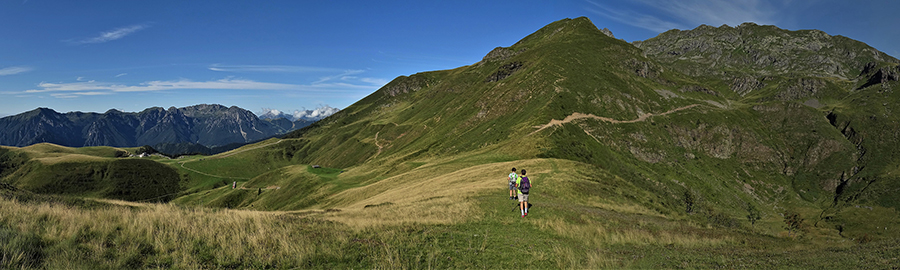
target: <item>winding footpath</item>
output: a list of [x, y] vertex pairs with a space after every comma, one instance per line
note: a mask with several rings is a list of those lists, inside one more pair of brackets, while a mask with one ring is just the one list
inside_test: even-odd
[[253, 147], [230, 152], [230, 153], [220, 156], [211, 157], [210, 159], [212, 159], [223, 158], [231, 156], [235, 154], [241, 153], [246, 151], [253, 150], [281, 143], [285, 139], [279, 139], [278, 141], [268, 144]]
[[[233, 177], [216, 175], [210, 174], [196, 170], [191, 168], [185, 167], [185, 163], [197, 161], [193, 160], [191, 161], [179, 162], [181, 167], [187, 170], [203, 175], [213, 177], [228, 179], [250, 180], [252, 178], [242, 177]], [[265, 147], [273, 145], [280, 143], [285, 140], [279, 139], [278, 141], [271, 143], [267, 144], [239, 150], [237, 151], [233, 151], [227, 154], [219, 156], [210, 157], [209, 159], [216, 159], [228, 157], [236, 154]]]
[[637, 119], [631, 120], [618, 120], [606, 117], [597, 116], [592, 114], [585, 114], [576, 112], [568, 116], [562, 120], [551, 119], [551, 121], [547, 124], [533, 127], [538, 129], [529, 134], [530, 135], [538, 132], [550, 127], [563, 125], [563, 124], [571, 122], [575, 120], [589, 118], [616, 124], [625, 123], [634, 123], [644, 121], [652, 116], [661, 116], [698, 106], [700, 104], [694, 104], [677, 108], [658, 114], [647, 113], [640, 115]]

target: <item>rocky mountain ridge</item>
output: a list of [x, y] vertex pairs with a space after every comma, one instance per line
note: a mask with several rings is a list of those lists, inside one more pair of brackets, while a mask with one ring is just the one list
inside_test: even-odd
[[152, 107], [139, 112], [128, 113], [112, 109], [104, 113], [88, 113], [78, 112], [60, 113], [48, 108], [40, 108], [16, 115], [0, 118], [0, 145], [15, 146], [20, 147], [44, 142], [74, 147], [101, 146], [128, 147], [146, 145], [185, 145], [194, 144], [206, 147], [212, 147], [257, 141], [307, 126], [309, 121], [262, 120], [250, 111], [234, 106], [230, 107], [214, 104], [201, 104], [182, 108], [171, 108]]
[[805, 30], [791, 31], [768, 25], [759, 25], [752, 23], [744, 23], [735, 27], [725, 25], [718, 27], [703, 25], [691, 30], [670, 30], [646, 41], [636, 41], [631, 44], [642, 49], [647, 56], [668, 65], [683, 73], [694, 76], [712, 75], [726, 76], [730, 73], [738, 73], [757, 76], [767, 76], [791, 73], [822, 77], [834, 77], [851, 80], [859, 76], [867, 64], [881, 62], [900, 63], [897, 59], [875, 49], [864, 43], [842, 36], [833, 36], [819, 30]]

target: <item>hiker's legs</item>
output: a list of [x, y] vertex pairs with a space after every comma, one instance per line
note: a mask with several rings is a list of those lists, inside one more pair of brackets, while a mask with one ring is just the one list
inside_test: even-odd
[[518, 194], [518, 198], [520, 211], [521, 214], [524, 218], [525, 212], [524, 197], [522, 194]]
[[528, 215], [528, 194], [522, 194], [522, 208], [526, 209], [525, 210], [525, 214]]
[[521, 207], [523, 211], [523, 215], [527, 215], [528, 213], [528, 194], [520, 194], [519, 196], [520, 198], [519, 202], [520, 200]]

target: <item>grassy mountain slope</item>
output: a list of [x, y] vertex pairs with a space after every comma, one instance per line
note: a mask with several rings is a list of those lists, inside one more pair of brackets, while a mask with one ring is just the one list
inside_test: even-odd
[[129, 152], [135, 152], [137, 148], [127, 149], [104, 147], [71, 148], [45, 143], [22, 148], [4, 147], [0, 148], [0, 176], [4, 182], [25, 190], [43, 194], [53, 194], [105, 198], [135, 201], [169, 201], [182, 189], [180, 176], [173, 168], [150, 160], [131, 158], [125, 158]]
[[[478, 63], [454, 69], [403, 76], [342, 111], [280, 139], [272, 139], [220, 154], [156, 160], [179, 175], [182, 189], [173, 203], [184, 206], [135, 204], [106, 211], [77, 210], [60, 214], [52, 203], [0, 202], [9, 213], [0, 219], [0, 227], [33, 249], [51, 254], [34, 265], [63, 267], [288, 268], [487, 268], [512, 268], [524, 264], [536, 268], [802, 267], [806, 268], [887, 267], [895, 264], [900, 252], [896, 228], [900, 223], [895, 197], [900, 169], [894, 145], [900, 129], [894, 115], [897, 66], [887, 56], [873, 63], [851, 43], [819, 44], [825, 48], [845, 47], [862, 58], [843, 62], [835, 70], [860, 72], [856, 78], [824, 69], [793, 73], [710, 55], [706, 51], [675, 61], [651, 53], [649, 40], [638, 47], [607, 36], [585, 18], [556, 21], [511, 46], [494, 49]], [[13, 172], [0, 175], [19, 186], [36, 173], [65, 172], [76, 174], [113, 158], [92, 156], [74, 170], [47, 170], [36, 155], [23, 158], [24, 150], [15, 148], [2, 156]], [[506, 175], [510, 167], [525, 168], [534, 182], [531, 215], [521, 219], [506, 195]], [[766, 40], [769, 34], [792, 40], [815, 34], [746, 25], [736, 37]], [[675, 45], [698, 43], [689, 38], [706, 36], [701, 32], [666, 32]], [[48, 224], [41, 219], [73, 221], [48, 223], [61, 233], [26, 233]], [[73, 149], [38, 151], [71, 159]], [[690, 59], [713, 59], [691, 67]], [[108, 221], [96, 224], [89, 220], [92, 215]], [[709, 73], [691, 71], [705, 65]], [[231, 209], [211, 210], [196, 205]], [[805, 66], [791, 63], [785, 69]]]
[[[733, 80], [686, 76], [664, 62], [644, 57], [641, 50], [603, 34], [584, 18], [555, 22], [510, 47], [495, 49], [479, 63], [451, 70], [422, 73], [396, 79], [383, 88], [335, 115], [291, 135], [268, 151], [275, 160], [348, 168], [346, 173], [332, 179], [307, 180], [312, 170], [303, 166], [287, 168], [249, 181], [257, 186], [278, 185], [295, 188], [306, 203], [290, 205], [282, 200], [265, 199], [265, 191], [234, 196], [235, 191], [220, 191], [234, 206], [273, 209], [355, 207], [388, 203], [399, 209], [415, 204], [371, 199], [392, 192], [382, 186], [394, 181], [402, 184], [387, 186], [424, 185], [431, 179], [454, 175], [467, 166], [536, 158], [555, 158], [581, 162], [605, 172], [591, 183], [582, 183], [578, 188], [598, 191], [609, 205], [633, 205], [673, 218], [731, 227], [753, 211], [769, 219], [797, 212], [826, 235], [893, 237], [892, 232], [870, 231], [870, 226], [850, 221], [851, 217], [888, 215], [879, 224], [896, 224], [897, 216], [887, 190], [894, 190], [896, 161], [888, 145], [892, 139], [856, 140], [845, 127], [851, 117], [843, 114], [864, 107], [856, 97], [879, 88], [894, 88], [893, 81], [855, 90], [861, 82], [870, 81], [871, 74], [850, 81], [821, 74], [776, 74], [765, 86], [748, 94], [732, 88]], [[885, 150], [868, 160], [860, 143]], [[453, 169], [433, 171], [428, 168], [445, 163], [459, 165]], [[602, 187], [610, 179], [621, 179], [628, 186]], [[563, 124], [550, 121], [578, 115], [589, 115]], [[856, 211], [861, 203], [868, 207], [874, 211]], [[769, 229], [781, 230], [776, 218]], [[810, 89], [813, 95], [794, 95]], [[483, 163], [462, 162], [470, 157]], [[222, 206], [222, 199], [209, 205]], [[306, 181], [307, 186], [292, 184]], [[888, 124], [885, 130], [897, 130]]]

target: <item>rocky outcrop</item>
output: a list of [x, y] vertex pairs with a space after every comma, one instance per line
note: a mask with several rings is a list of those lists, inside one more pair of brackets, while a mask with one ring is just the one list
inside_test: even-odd
[[739, 77], [732, 80], [731, 90], [737, 93], [741, 96], [744, 96], [752, 91], [757, 90], [762, 88], [766, 85], [755, 77]]
[[497, 71], [493, 73], [483, 81], [487, 82], [494, 82], [502, 80], [512, 75], [517, 71], [524, 67], [523, 63], [519, 62], [512, 62], [503, 65], [499, 67]]
[[524, 51], [525, 50], [514, 51], [507, 47], [497, 47], [491, 51], [486, 55], [482, 59], [481, 63], [488, 62], [499, 61], [503, 61], [508, 59]]
[[827, 84], [822, 79], [812, 78], [801, 78], [793, 81], [786, 89], [784, 89], [774, 96], [775, 99], [784, 101], [793, 100], [815, 96], [817, 94], [823, 91]]
[[608, 28], [604, 28], [599, 30], [601, 31], [601, 32], [606, 35], [612, 38], [616, 38], [615, 37], [612, 32], [612, 30], [611, 32]]
[[868, 78], [864, 84], [856, 89], [861, 89], [869, 87], [874, 85], [881, 84], [891, 81], [896, 81], [900, 80], [900, 66], [897, 65], [885, 67], [878, 67], [878, 64], [874, 62], [870, 62], [865, 65], [860, 75], [861, 77]]
[[395, 79], [382, 88], [382, 90], [386, 95], [391, 97], [395, 97], [399, 95], [417, 91], [423, 88], [427, 85], [427, 81], [423, 74], [416, 74], [409, 76], [400, 76]]

